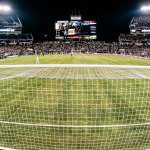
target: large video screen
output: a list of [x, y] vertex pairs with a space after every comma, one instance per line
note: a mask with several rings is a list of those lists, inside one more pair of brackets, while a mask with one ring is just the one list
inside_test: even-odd
[[56, 39], [65, 39], [63, 38], [67, 35], [66, 31], [67, 31], [69, 21], [57, 21], [57, 23], [55, 25], [56, 35]]
[[78, 21], [72, 20], [70, 21], [57, 21], [55, 25], [56, 35], [56, 39], [95, 39], [97, 38], [96, 33], [96, 25], [97, 25], [95, 21], [83, 21], [83, 22], [79, 20]]

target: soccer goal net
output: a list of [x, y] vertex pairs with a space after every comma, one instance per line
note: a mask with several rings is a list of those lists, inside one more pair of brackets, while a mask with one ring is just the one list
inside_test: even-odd
[[21, 150], [146, 150], [150, 149], [150, 67], [142, 66], [123, 66], [101, 65], [14, 65], [10, 66], [2, 65], [0, 67], [0, 147]]

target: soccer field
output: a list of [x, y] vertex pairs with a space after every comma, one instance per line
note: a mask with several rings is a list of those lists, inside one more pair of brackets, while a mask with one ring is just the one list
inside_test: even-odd
[[[124, 56], [102, 55], [93, 55], [75, 54], [71, 57], [70, 55], [58, 55], [40, 56], [40, 64], [82, 64], [80, 65], [66, 65], [62, 66], [40, 65], [23, 66], [25, 64], [35, 64], [35, 60], [36, 56], [25, 56], [0, 60], [0, 65], [17, 64], [23, 64], [21, 67], [0, 66], [0, 147], [6, 147], [21, 150], [146, 150], [150, 149], [150, 67], [143, 67], [146, 66], [150, 66], [150, 60], [141, 59]], [[119, 67], [114, 65], [129, 65], [142, 66], [140, 67], [121, 66]], [[92, 65], [89, 64], [99, 64], [100, 65]]]
[[[74, 54], [71, 58], [71, 55], [69, 54], [63, 54], [65, 55], [57, 54], [54, 54], [50, 55], [40, 56], [40, 63], [43, 64], [101, 64], [118, 65], [137, 65], [150, 66], [150, 60], [147, 60], [136, 58], [125, 56], [121, 56], [109, 55], [86, 54]], [[0, 65], [9, 64], [35, 64], [36, 62], [36, 58], [35, 54], [34, 56], [30, 55], [32, 56], [25, 56], [10, 58], [5, 59], [1, 60], [0, 61]]]

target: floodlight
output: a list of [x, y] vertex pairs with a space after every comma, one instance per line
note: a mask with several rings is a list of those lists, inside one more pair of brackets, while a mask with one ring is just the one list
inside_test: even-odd
[[142, 5], [141, 10], [143, 12], [150, 12], [150, 5], [145, 6], [147, 5], [143, 6]]
[[8, 5], [4, 4], [0, 4], [0, 13], [6, 13], [11, 11], [11, 7]]
[[141, 9], [142, 11], [146, 11], [147, 9], [147, 7], [146, 6], [142, 6]]
[[4, 11], [8, 12], [11, 11], [11, 7], [9, 5], [5, 5], [4, 7]]

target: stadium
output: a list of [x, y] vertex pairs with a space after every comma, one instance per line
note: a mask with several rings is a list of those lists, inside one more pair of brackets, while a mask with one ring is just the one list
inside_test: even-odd
[[[33, 34], [29, 33], [22, 33], [23, 26], [19, 17], [13, 15], [1, 13], [0, 18], [0, 150], [150, 150], [150, 13], [134, 16], [129, 25], [130, 34], [121, 33], [118, 38], [118, 42], [97, 41], [97, 22], [94, 20], [82, 20], [82, 15], [71, 15], [70, 20], [60, 21], [55, 21], [55, 29], [56, 33], [55, 40], [51, 41], [34, 42]], [[2, 5], [0, 11], [8, 11], [11, 7]], [[150, 10], [149, 6], [145, 6], [140, 9], [146, 12]]]

